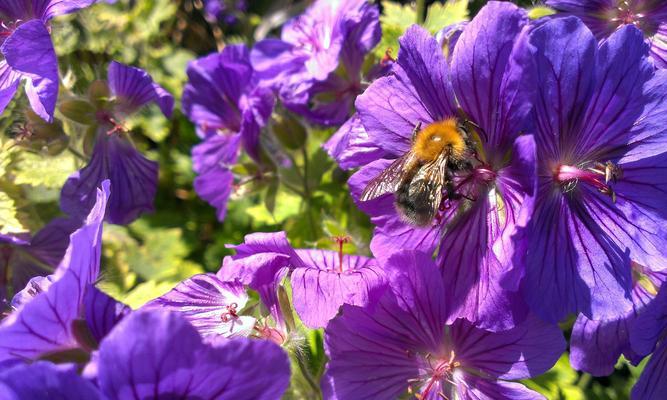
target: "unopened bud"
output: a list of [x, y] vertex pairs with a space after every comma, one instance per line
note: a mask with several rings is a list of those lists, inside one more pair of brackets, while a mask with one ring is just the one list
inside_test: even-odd
[[60, 104], [59, 109], [62, 114], [67, 118], [75, 122], [85, 125], [91, 125], [95, 123], [95, 114], [96, 110], [94, 105], [84, 100], [65, 100]]
[[301, 148], [305, 144], [306, 138], [306, 130], [302, 124], [297, 119], [290, 115], [274, 114], [272, 127], [274, 135], [276, 136], [282, 145], [289, 149], [294, 150]]

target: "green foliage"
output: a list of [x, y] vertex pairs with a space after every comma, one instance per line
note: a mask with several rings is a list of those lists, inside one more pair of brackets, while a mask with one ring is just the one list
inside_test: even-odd
[[[391, 49], [395, 57], [399, 46], [397, 41], [408, 27], [418, 22], [417, 14], [415, 9], [411, 4], [403, 5], [387, 0], [382, 0], [383, 11], [381, 18], [380, 16], [382, 27], [382, 38], [380, 44], [375, 48], [375, 53], [378, 58], [383, 58], [387, 49]], [[435, 2], [429, 7], [424, 24], [425, 28], [434, 34], [445, 27], [452, 24], [468, 20], [468, 0], [449, 0], [445, 3]]]

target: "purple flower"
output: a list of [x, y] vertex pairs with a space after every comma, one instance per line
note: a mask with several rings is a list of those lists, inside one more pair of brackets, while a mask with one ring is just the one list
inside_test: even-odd
[[345, 305], [340, 316], [331, 321], [325, 330], [325, 345], [330, 361], [323, 379], [323, 392], [326, 399], [360, 399], [397, 398], [406, 391], [423, 399], [456, 398], [469, 399], [492, 398], [509, 398], [534, 399], [543, 397], [518, 383], [506, 381], [527, 378], [541, 374], [551, 368], [565, 348], [566, 343], [558, 327], [546, 324], [531, 316], [511, 330], [495, 333], [478, 328], [463, 319], [455, 319], [445, 293], [447, 289], [438, 270], [429, 255], [407, 251], [395, 254], [383, 265], [390, 284], [374, 309]]
[[60, 262], [69, 243], [69, 235], [78, 227], [76, 220], [63, 218], [56, 218], [46, 225], [32, 238], [13, 235], [0, 235], [0, 302], [11, 299], [11, 295], [24, 288], [30, 279], [36, 276], [51, 274]]
[[667, 68], [667, 3], [657, 0], [547, 0], [546, 4], [562, 13], [577, 16], [589, 27], [598, 40], [602, 40], [612, 35], [617, 29], [626, 25], [633, 25], [642, 31], [646, 42], [650, 47], [650, 55], [657, 67]]
[[0, 113], [2, 113], [17, 91], [20, 81], [24, 79], [26, 93], [32, 108], [36, 114], [48, 122], [52, 122], [57, 99], [59, 82], [57, 57], [52, 44], [48, 24], [53, 17], [74, 12], [93, 4], [95, 0], [4, 0], [0, 6]]
[[635, 322], [630, 328], [630, 342], [633, 350], [643, 357], [652, 352], [651, 357], [632, 391], [632, 399], [653, 400], [663, 399], [667, 393], [667, 343], [665, 339], [667, 331], [667, 286], [663, 286], [653, 301], [640, 313]]
[[366, 186], [395, 160], [411, 151], [412, 133], [416, 125], [431, 129], [460, 118], [459, 107], [475, 129], [476, 145], [467, 158], [470, 165], [453, 174], [453, 189], [450, 198], [441, 203], [439, 214], [430, 226], [418, 227], [408, 224], [397, 214], [392, 193], [359, 204], [370, 215], [376, 227], [371, 245], [372, 253], [381, 261], [399, 249], [416, 249], [431, 253], [438, 247], [438, 262], [448, 289], [449, 303], [455, 313], [486, 329], [509, 329], [525, 317], [526, 311], [519, 288], [524, 266], [515, 255], [523, 253], [525, 242], [522, 233], [532, 212], [535, 187], [535, 145], [531, 135], [523, 135], [529, 127], [529, 91], [522, 86], [523, 69], [515, 58], [513, 47], [527, 21], [526, 12], [507, 2], [489, 2], [464, 29], [448, 62], [435, 38], [418, 26], [410, 27], [400, 41], [400, 50], [391, 75], [377, 80], [356, 100], [357, 111], [371, 143], [381, 148], [385, 158], [376, 160], [376, 152], [367, 152], [368, 157], [354, 159], [355, 165], [365, 164], [349, 181], [353, 197], [358, 200]]
[[632, 261], [647, 267], [647, 273], [666, 269], [667, 243], [665, 195], [667, 187], [664, 171], [667, 166], [667, 123], [665, 71], [655, 71], [648, 60], [648, 49], [639, 30], [632, 26], [620, 28], [599, 46], [590, 30], [578, 18], [566, 17], [546, 22], [531, 33], [527, 45], [526, 62], [534, 62], [534, 71], [527, 69], [523, 80], [536, 89], [534, 103], [539, 183], [535, 209], [529, 230], [524, 287], [527, 302], [538, 315], [549, 321], [559, 321], [570, 313], [581, 313], [591, 320], [617, 319], [632, 310]]
[[269, 341], [242, 338], [204, 343], [194, 327], [176, 313], [152, 310], [134, 312], [118, 324], [101, 343], [97, 363], [99, 388], [108, 399], [146, 398], [259, 399], [279, 399], [289, 384], [290, 367], [287, 355], [280, 347]]
[[85, 293], [88, 287], [96, 282], [99, 272], [102, 226], [109, 190], [109, 182], [104, 182], [101, 189], [97, 191], [97, 201], [82, 226], [70, 236], [70, 242], [62, 260], [55, 271], [49, 278], [31, 282], [18, 296], [20, 300], [14, 303], [19, 307], [0, 323], [0, 335], [4, 339], [0, 343], [0, 362], [14, 358], [35, 359], [44, 354], [81, 347], [75, 331], [74, 321], [80, 318], [84, 305]]
[[595, 376], [607, 376], [612, 374], [620, 354], [637, 366], [645, 354], [639, 354], [631, 348], [630, 333], [638, 316], [653, 300], [659, 287], [667, 278], [667, 274], [663, 272], [653, 272], [635, 263], [633, 269], [632, 309], [627, 313], [615, 319], [594, 321], [581, 314], [578, 317], [574, 325], [570, 342], [570, 362], [573, 368], [587, 372]]
[[229, 45], [221, 52], [190, 62], [187, 71], [189, 80], [185, 87], [183, 95], [183, 111], [190, 120], [197, 125], [199, 135], [205, 140], [193, 149], [193, 168], [198, 175], [194, 183], [195, 191], [205, 200], [217, 209], [217, 216], [220, 221], [225, 219], [227, 202], [232, 190], [234, 178], [231, 169], [238, 156], [240, 145], [256, 161], [260, 161], [260, 132], [270, 116], [274, 105], [274, 99], [270, 90], [257, 86], [257, 81], [250, 63], [247, 47], [240, 45]]
[[284, 232], [276, 233], [257, 233], [246, 236], [243, 244], [233, 247], [238, 254], [227, 258], [218, 274], [225, 279], [238, 278], [260, 293], [265, 303], [277, 303], [277, 299], [271, 300], [277, 290], [277, 286], [289, 270], [293, 302], [296, 311], [306, 326], [310, 328], [321, 328], [338, 313], [339, 308], [344, 304], [364, 306], [372, 304], [377, 298], [384, 288], [384, 275], [375, 260], [366, 257], [351, 255], [345, 255], [340, 251], [293, 249], [288, 242]]
[[198, 331], [205, 338], [214, 338], [220, 335], [226, 337], [247, 336], [251, 334], [255, 325], [255, 317], [240, 315], [248, 300], [248, 296], [242, 283], [235, 281], [223, 281], [213, 274], [199, 274], [187, 279], [180, 283], [173, 289], [164, 295], [146, 304], [141, 308], [148, 309], [162, 308], [175, 312], [181, 313]]
[[121, 122], [124, 118], [152, 102], [157, 104], [166, 117], [171, 117], [174, 103], [173, 97], [153, 81], [151, 77], [143, 70], [113, 62], [109, 65], [108, 76], [108, 86], [114, 99], [98, 109], [95, 116], [97, 125], [96, 137], [92, 156], [87, 166], [71, 175], [61, 191], [61, 210], [73, 216], [80, 216], [85, 214], [95, 200], [96, 188], [106, 179], [110, 180], [113, 189], [109, 200], [106, 221], [116, 224], [128, 224], [138, 218], [142, 213], [152, 211], [157, 188], [158, 172], [158, 164], [144, 157], [132, 144]]
[[248, 5], [245, 0], [204, 0], [204, 9], [207, 20], [222, 22], [229, 25], [235, 24], [238, 20], [236, 13], [243, 13], [247, 11]]
[[32, 364], [18, 364], [0, 371], [0, 398], [7, 400], [34, 399], [45, 399], [92, 400], [103, 399], [96, 387], [90, 382], [79, 376], [74, 365], [57, 365], [43, 361], [39, 361]]
[[281, 102], [289, 109], [304, 116], [314, 123], [329, 126], [342, 124], [349, 116], [356, 96], [362, 91], [362, 66], [365, 56], [379, 42], [381, 34], [378, 8], [364, 0], [340, 1], [319, 0], [314, 3], [301, 15], [288, 22], [283, 28], [281, 39], [267, 39], [257, 43], [252, 52], [252, 63], [264, 83], [279, 91]]

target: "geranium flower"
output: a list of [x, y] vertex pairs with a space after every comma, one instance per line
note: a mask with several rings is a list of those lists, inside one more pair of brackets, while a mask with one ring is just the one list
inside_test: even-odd
[[373, 309], [347, 305], [343, 306], [341, 315], [330, 322], [325, 331], [325, 349], [330, 360], [322, 382], [324, 399], [396, 399], [406, 392], [420, 399], [489, 399], [512, 398], [530, 399], [543, 397], [520, 384], [510, 381], [536, 376], [550, 369], [565, 349], [566, 343], [558, 327], [531, 317], [510, 330], [495, 333], [479, 329], [464, 319], [455, 319], [445, 293], [447, 289], [430, 255], [406, 251], [392, 255], [383, 266], [388, 277], [389, 287]]
[[27, 97], [35, 113], [48, 122], [52, 122], [57, 99], [59, 82], [57, 57], [50, 37], [49, 22], [54, 17], [70, 13], [89, 6], [96, 1], [93, 0], [3, 0], [0, 7], [0, 113], [2, 113], [17, 91], [20, 81], [24, 80]]
[[53, 274], [46, 278], [40, 277], [30, 282], [22, 292], [16, 295], [14, 303], [16, 309], [8, 316], [0, 322], [0, 335], [3, 339], [0, 343], [0, 362], [13, 359], [36, 359], [44, 354], [80, 348], [82, 344], [78, 341], [75, 320], [82, 319], [85, 306], [86, 293], [98, 278], [100, 261], [102, 223], [109, 193], [109, 183], [105, 181], [97, 192], [97, 201], [82, 226], [71, 235], [69, 245], [62, 260]]
[[650, 55], [657, 67], [667, 68], [667, 3], [657, 0], [546, 0], [547, 5], [562, 13], [578, 16], [589, 28], [599, 41], [608, 37], [617, 29], [626, 25], [632, 25], [641, 30], [647, 43], [650, 47]]
[[665, 196], [667, 185], [663, 172], [667, 166], [666, 98], [665, 71], [655, 71], [648, 59], [648, 49], [639, 30], [632, 26], [621, 27], [599, 46], [591, 31], [578, 18], [566, 17], [546, 22], [530, 34], [526, 59], [535, 64], [534, 71], [525, 73], [525, 81], [536, 89], [534, 101], [539, 182], [535, 210], [529, 229], [524, 290], [527, 302], [538, 315], [549, 321], [559, 321], [570, 313], [581, 313], [591, 320], [617, 319], [632, 310], [632, 260], [651, 271], [663, 271], [667, 266]]
[[179, 315], [162, 311], [139, 311], [123, 319], [103, 341], [95, 361], [97, 370], [96, 385], [78, 375], [74, 365], [56, 365], [42, 361], [30, 364], [14, 364], [0, 372], [0, 396], [5, 399], [43, 398], [46, 393], [50, 397], [87, 400], [96, 399], [158, 398], [233, 399], [251, 399], [274, 400], [280, 399], [289, 384], [290, 372], [288, 358], [284, 351], [271, 342], [242, 339], [204, 343], [193, 327]]
[[189, 80], [185, 87], [183, 95], [183, 112], [197, 127], [197, 132], [204, 141], [192, 149], [193, 169], [198, 175], [194, 182], [194, 187], [199, 196], [217, 209], [218, 220], [223, 221], [226, 214], [227, 202], [232, 190], [234, 177], [230, 167], [235, 164], [241, 147], [256, 161], [260, 162], [260, 132], [270, 116], [274, 105], [274, 99], [270, 90], [257, 86], [257, 79], [250, 64], [247, 47], [241, 45], [229, 45], [222, 51], [191, 62], [187, 70]]
[[471, 166], [455, 174], [453, 180], [456, 187], [451, 199], [440, 205], [442, 210], [431, 226], [420, 228], [405, 223], [396, 212], [391, 193], [359, 205], [370, 215], [376, 227], [371, 246], [374, 255], [381, 260], [401, 249], [416, 249], [431, 253], [438, 247], [438, 263], [448, 288], [449, 303], [458, 315], [489, 329], [509, 329], [525, 317], [526, 310], [519, 289], [524, 264], [514, 256], [524, 251], [522, 232], [532, 212], [535, 187], [535, 143], [528, 133], [531, 104], [522, 83], [523, 68], [515, 58], [513, 48], [528, 19], [524, 11], [508, 2], [489, 2], [465, 28], [457, 42], [449, 62], [445, 59], [440, 44], [421, 27], [411, 26], [400, 40], [400, 48], [393, 73], [374, 82], [356, 101], [358, 114], [371, 142], [382, 149], [385, 158], [376, 160], [377, 151], [367, 152], [365, 164], [349, 181], [353, 197], [358, 200], [366, 186], [395, 160], [410, 151], [413, 130], [419, 123], [423, 128], [455, 117], [464, 122], [463, 113], [477, 132], [476, 146], [469, 160]]
[[101, 104], [94, 114], [94, 123], [96, 127], [92, 157], [86, 166], [69, 177], [62, 189], [60, 204], [63, 211], [74, 216], [85, 215], [95, 200], [96, 188], [106, 179], [111, 180], [112, 190], [106, 214], [106, 221], [116, 224], [128, 224], [138, 218], [142, 213], [153, 211], [154, 198], [157, 190], [158, 164], [146, 158], [134, 147], [122, 122], [124, 118], [152, 102], [157, 104], [165, 116], [170, 118], [174, 103], [173, 97], [160, 86], [143, 70], [114, 62], [109, 65], [107, 81], [111, 99], [93, 99]]
[[306, 326], [313, 328], [324, 327], [328, 321], [336, 315], [343, 304], [367, 305], [372, 304], [384, 287], [384, 277], [375, 260], [365, 257], [324, 250], [293, 249], [289, 243], [284, 232], [275, 233], [257, 233], [246, 236], [243, 244], [229, 247], [236, 249], [237, 254], [226, 258], [218, 275], [226, 279], [238, 279], [249, 284], [251, 288], [258, 291], [265, 304], [274, 304], [278, 308], [277, 285], [289, 272], [294, 308]]
[[258, 42], [254, 47], [251, 54], [253, 66], [265, 85], [272, 87], [279, 93], [281, 102], [289, 109], [304, 116], [312, 122], [327, 126], [341, 125], [350, 114], [355, 97], [362, 91], [362, 66], [365, 56], [379, 42], [381, 35], [378, 8], [364, 0], [341, 1], [320, 0], [313, 3], [304, 13], [285, 24], [280, 39], [268, 39]]

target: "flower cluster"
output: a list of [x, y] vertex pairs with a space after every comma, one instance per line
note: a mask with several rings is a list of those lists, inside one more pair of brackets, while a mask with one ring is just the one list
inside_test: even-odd
[[[219, 269], [173, 278], [171, 286], [134, 307], [107, 286], [102, 260], [104, 224], [128, 225], [155, 208], [160, 165], [133, 140], [131, 117], [152, 103], [169, 120], [173, 115], [175, 98], [142, 69], [111, 61], [104, 80], [92, 80], [86, 93], [59, 96], [58, 58], [51, 42], [49, 20], [95, 3], [81, 0], [11, 0], [0, 5], [0, 111], [5, 111], [23, 81], [31, 111], [52, 127], [56, 111], [72, 124], [72, 138], [79, 136], [85, 166], [68, 177], [59, 193], [60, 210], [68, 216], [55, 218], [36, 233], [0, 233], [0, 397], [9, 399], [54, 398], [118, 399], [135, 398], [278, 399], [284, 397], [338, 399], [535, 399], [543, 396], [521, 382], [549, 371], [569, 347], [570, 365], [593, 376], [611, 375], [621, 356], [634, 366], [651, 356], [631, 394], [636, 399], [667, 398], [667, 285], [667, 177], [667, 5], [651, 0], [547, 0], [555, 13], [538, 19], [512, 2], [489, 1], [470, 21], [431, 29], [415, 24], [401, 32], [396, 55], [372, 52], [381, 40], [380, 7], [365, 0], [317, 0], [282, 26], [279, 39], [260, 37], [253, 45], [233, 44], [188, 62], [179, 110], [193, 125], [192, 188], [244, 242], [226, 245]], [[286, 223], [283, 231], [246, 233], [229, 223], [230, 199], [248, 194], [239, 188], [249, 182], [268, 192], [264, 203], [275, 220], [276, 194], [283, 185], [301, 198], [300, 217], [310, 229], [308, 240], [290, 234], [301, 227]], [[346, 180], [352, 205], [369, 216], [374, 234], [366, 246], [357, 231], [320, 241], [325, 233], [345, 231], [349, 225], [314, 221], [312, 212]], [[205, 1], [205, 18], [234, 25], [231, 17], [254, 6], [249, 2]], [[339, 164], [329, 172], [316, 170], [308, 145], [327, 128], [328, 141], [315, 150]]]

